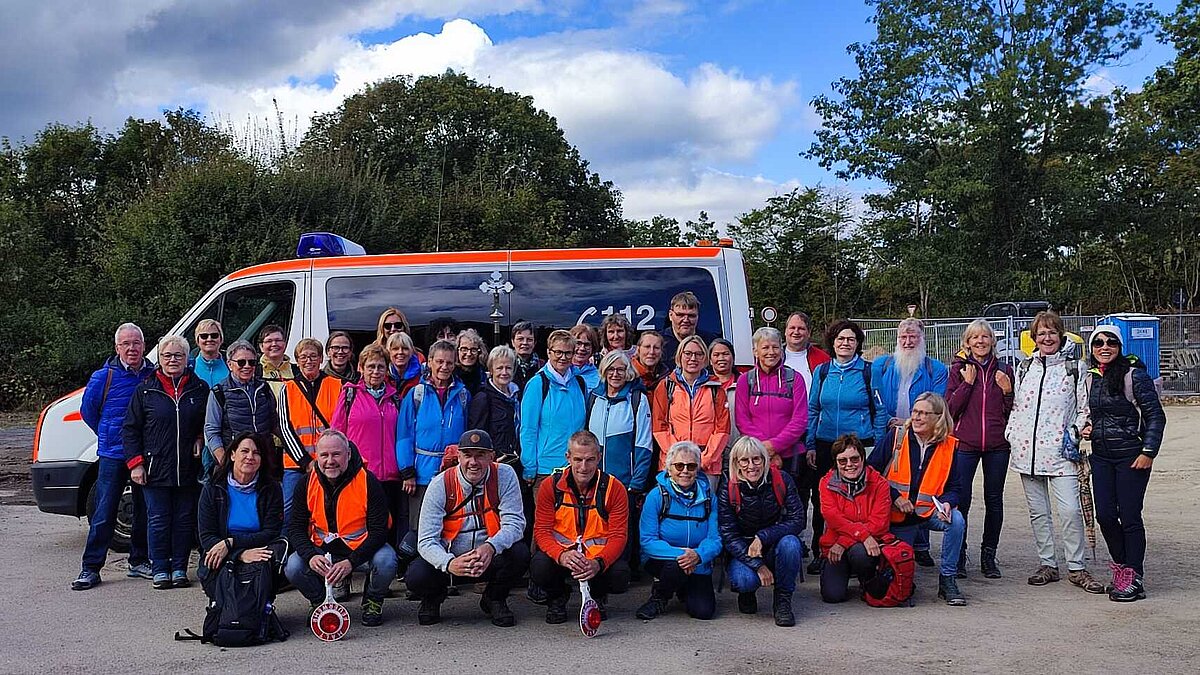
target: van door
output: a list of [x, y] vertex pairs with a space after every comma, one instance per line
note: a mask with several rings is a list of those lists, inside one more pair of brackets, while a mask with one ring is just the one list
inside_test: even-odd
[[208, 302], [202, 311], [189, 316], [176, 332], [191, 340], [197, 323], [203, 319], [210, 318], [221, 322], [225, 348], [235, 340], [243, 339], [258, 347], [256, 338], [259, 330], [269, 324], [280, 325], [289, 337], [289, 352], [292, 345], [304, 336], [305, 323], [301, 315], [302, 307], [297, 302], [298, 285], [303, 279], [278, 279], [271, 281], [253, 282], [226, 289], [217, 289], [217, 296]]

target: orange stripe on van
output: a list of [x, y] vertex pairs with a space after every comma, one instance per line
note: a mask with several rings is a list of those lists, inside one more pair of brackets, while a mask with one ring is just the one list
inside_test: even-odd
[[689, 258], [709, 258], [719, 256], [721, 248], [632, 248], [610, 249], [569, 249], [512, 251], [511, 256], [512, 262], [546, 262], [569, 261], [621, 260], [640, 260], [670, 258], [676, 259]]
[[64, 422], [69, 422], [82, 421], [82, 417], [81, 412], [77, 411], [76, 412], [70, 413], [64, 416], [63, 419]]
[[307, 269], [313, 260], [305, 259], [296, 259], [267, 263], [253, 266], [241, 269], [230, 274], [226, 277], [226, 280], [234, 280], [254, 275], [296, 271], [301, 271]]
[[446, 252], [399, 254], [364, 256], [344, 256], [313, 259], [313, 268], [332, 268], [416, 265], [456, 264], [507, 264], [508, 256], [507, 251], [484, 251], [482, 252]]
[[[51, 407], [64, 400], [72, 396], [82, 393], [85, 389], [81, 387], [60, 397], [49, 404], [43, 409], [39, 416], [34, 435], [32, 451], [32, 461], [36, 462], [38, 458], [40, 442], [40, 433], [47, 413]], [[75, 413], [81, 421], [82, 419], [81, 414]]]

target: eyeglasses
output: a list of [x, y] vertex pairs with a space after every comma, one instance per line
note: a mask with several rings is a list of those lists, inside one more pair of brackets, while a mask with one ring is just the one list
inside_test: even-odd
[[347, 346], [333, 345], [328, 348], [328, 352], [347, 352], [351, 351], [351, 347]]
[[705, 353], [703, 352], [683, 351], [682, 355], [684, 359], [701, 359], [705, 357]]
[[313, 361], [318, 361], [322, 358], [319, 354], [306, 352], [297, 357], [297, 360], [302, 362]]
[[382, 327], [386, 330], [401, 330], [404, 326], [402, 322], [385, 322]]
[[558, 358], [567, 358], [572, 355], [572, 351], [556, 349], [548, 349], [548, 354], [553, 357]]
[[127, 349], [144, 345], [143, 341], [139, 340], [135, 341], [126, 341], [117, 343], [116, 347], [123, 349]]
[[160, 358], [164, 361], [172, 361], [183, 360], [187, 356], [183, 353], [163, 352], [159, 354]]
[[737, 460], [738, 466], [763, 465], [763, 458], [758, 455], [747, 457], [742, 457]]
[[858, 341], [857, 336], [838, 336], [835, 338], [835, 342], [857, 343]]
[[672, 464], [673, 468], [678, 472], [694, 472], [698, 469], [698, 464], [694, 462], [690, 463], [677, 462]]
[[912, 417], [917, 418], [921, 418], [930, 417], [936, 414], [932, 411], [914, 409], [911, 412]]
[[250, 367], [256, 365], [257, 361], [256, 359], [232, 359], [230, 362], [236, 364], [239, 368], [243, 368]]
[[698, 319], [698, 312], [694, 311], [689, 312], [681, 311], [676, 310], [672, 309], [671, 312], [676, 318], [681, 319], [687, 319], [694, 320]]
[[220, 339], [221, 336], [220, 333], [201, 333], [197, 336], [199, 340], [213, 340]]
[[836, 461], [839, 466], [847, 466], [854, 465], [858, 464], [862, 462], [862, 458], [856, 455], [851, 457], [843, 458], [836, 458]]
[[477, 354], [481, 353], [481, 349], [474, 347], [459, 347], [458, 352], [466, 354]]
[[1037, 338], [1041, 338], [1058, 337], [1059, 334], [1055, 331], [1039, 331], [1036, 335]]
[[262, 340], [262, 344], [266, 345], [271, 344], [271, 345], [278, 344], [284, 344], [285, 340], [281, 338], [269, 338]]
[[1107, 339], [1098, 338], [1091, 341], [1091, 347], [1096, 348], [1107, 346], [1110, 347], [1120, 347], [1120, 342], [1116, 339], [1111, 338]]

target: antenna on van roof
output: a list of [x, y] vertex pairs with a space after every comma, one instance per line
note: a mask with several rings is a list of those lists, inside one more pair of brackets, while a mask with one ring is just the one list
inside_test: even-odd
[[344, 237], [328, 232], [313, 232], [302, 234], [299, 240], [296, 254], [298, 258], [309, 258], [362, 255], [366, 254], [364, 247]]

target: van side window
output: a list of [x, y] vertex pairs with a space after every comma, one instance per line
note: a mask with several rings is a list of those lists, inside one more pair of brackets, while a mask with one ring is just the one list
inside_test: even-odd
[[193, 339], [195, 326], [201, 319], [210, 318], [218, 320], [222, 325], [225, 346], [238, 339], [245, 339], [255, 344], [258, 330], [263, 326], [272, 323], [282, 326], [285, 331], [290, 331], [296, 286], [290, 282], [269, 283], [238, 287], [222, 294], [201, 313], [187, 328], [184, 334], [191, 343]]

